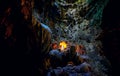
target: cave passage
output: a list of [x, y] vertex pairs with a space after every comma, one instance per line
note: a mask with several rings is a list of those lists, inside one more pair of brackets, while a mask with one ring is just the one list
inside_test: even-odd
[[120, 5], [117, 0], [64, 0], [12, 0], [14, 1], [6, 0], [0, 0], [0, 52], [2, 60], [1, 61], [2, 71], [3, 75], [10, 74], [8, 75], [23, 76], [23, 75], [30, 76], [67, 76], [93, 76], [91, 75], [98, 76], [119, 76], [120, 54], [120, 46], [119, 48], [120, 42], [120, 14], [119, 9]]

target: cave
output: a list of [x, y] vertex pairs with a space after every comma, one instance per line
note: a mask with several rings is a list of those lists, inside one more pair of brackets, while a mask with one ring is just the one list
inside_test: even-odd
[[1, 64], [3, 72], [3, 75], [12, 75], [19, 76], [17, 75], [36, 76], [71, 76], [69, 75], [76, 76], [115, 76], [119, 75], [120, 54], [119, 49], [120, 29], [119, 24], [120, 26], [119, 19], [120, 21], [119, 8], [119, 1], [115, 0], [15, 0], [11, 1], [9, 0], [0, 1], [0, 38], [0, 49], [2, 56]]

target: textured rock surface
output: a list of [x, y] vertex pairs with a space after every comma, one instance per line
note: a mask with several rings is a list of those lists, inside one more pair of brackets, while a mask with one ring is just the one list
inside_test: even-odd
[[[97, 39], [101, 33], [102, 31], [102, 29], [100, 27], [102, 20], [102, 14], [103, 10], [106, 5], [108, 1], [109, 0], [78, 0], [74, 1], [66, 0], [67, 1], [61, 0], [54, 0], [56, 1], [51, 1], [50, 0], [49, 5], [47, 1], [41, 1], [42, 3], [40, 13], [38, 13], [39, 10], [35, 8], [33, 11], [33, 16], [39, 21], [49, 26], [49, 27], [52, 31], [52, 42], [56, 41], [59, 42], [62, 40], [66, 40], [72, 43], [73, 44], [81, 44], [85, 47], [87, 55], [90, 57], [90, 66], [91, 64], [94, 70], [93, 72], [95, 75], [102, 76], [106, 76], [108, 75], [104, 72], [108, 72], [108, 69], [110, 68], [106, 68], [101, 62], [103, 60], [107, 61], [107, 60], [102, 54], [101, 56], [102, 50], [101, 51], [102, 45], [102, 43], [98, 40]], [[110, 62], [106, 62], [107, 65]]]
[[[46, 74], [46, 70], [48, 70], [50, 64], [49, 63], [49, 58], [47, 53], [51, 50], [50, 47], [50, 43], [56, 41], [56, 42], [60, 42], [62, 40], [66, 40], [70, 43], [74, 45], [75, 44], [80, 44], [84, 46], [86, 51], [86, 55], [81, 57], [83, 58], [88, 57], [89, 59], [89, 64], [91, 65], [92, 71], [93, 69], [92, 74], [95, 76], [107, 76], [107, 72], [109, 71], [109, 63], [102, 53], [102, 44], [99, 40], [99, 36], [102, 31], [99, 25], [101, 25], [102, 12], [108, 1], [109, 0], [17, 0], [13, 1], [7, 0], [2, 0], [4, 1], [0, 1], [0, 10], [1, 8], [0, 15], [1, 13], [0, 20], [0, 49], [3, 54], [3, 58], [6, 58], [2, 61], [0, 62], [5, 62], [6, 64], [2, 63], [4, 64], [3, 68], [7, 70], [4, 70], [10, 74], [10, 72], [14, 74], [17, 73], [16, 75], [21, 74], [26, 75], [23, 73], [36, 74], [41, 74], [40, 76], [44, 76], [43, 74]], [[14, 70], [10, 69], [10, 70], [7, 68], [14, 68]], [[41, 39], [42, 36], [42, 41]], [[22, 69], [22, 74], [21, 72]]]

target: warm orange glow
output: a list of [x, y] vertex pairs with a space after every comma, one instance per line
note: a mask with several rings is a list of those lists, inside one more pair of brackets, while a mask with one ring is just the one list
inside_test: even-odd
[[67, 47], [67, 43], [63, 41], [61, 42], [60, 42], [59, 46], [60, 44], [60, 49], [61, 51], [65, 51], [65, 50]]
[[76, 52], [79, 52], [80, 49], [79, 45], [76, 45]]
[[82, 51], [83, 47], [82, 45], [76, 45], [76, 52], [80, 54], [83, 54], [84, 52], [84, 51], [83, 49]]

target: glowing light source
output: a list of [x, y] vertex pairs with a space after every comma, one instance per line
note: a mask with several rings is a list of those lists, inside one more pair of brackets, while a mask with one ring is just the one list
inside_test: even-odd
[[67, 43], [65, 41], [61, 41], [59, 45], [60, 46], [60, 50], [62, 51], [66, 51], [65, 50], [67, 47]]

